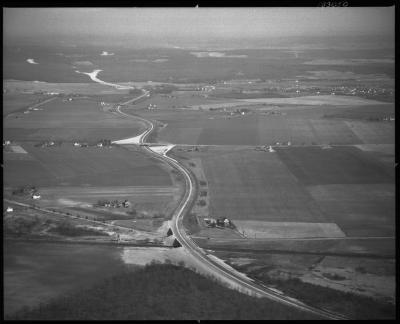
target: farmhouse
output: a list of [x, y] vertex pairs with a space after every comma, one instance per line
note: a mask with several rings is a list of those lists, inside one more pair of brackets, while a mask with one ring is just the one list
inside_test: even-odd
[[35, 193], [32, 195], [32, 199], [36, 200], [41, 198], [41, 195], [37, 193]]
[[13, 212], [13, 208], [11, 207], [7, 207], [7, 210], [5, 211], [9, 212]]

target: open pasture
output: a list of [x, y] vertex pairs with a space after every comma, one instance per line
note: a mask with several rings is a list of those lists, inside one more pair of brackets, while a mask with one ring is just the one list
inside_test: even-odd
[[37, 111], [33, 111], [28, 114], [19, 114], [18, 118], [8, 118], [4, 123], [4, 135], [7, 139], [23, 141], [26, 140], [34, 141], [49, 140], [56, 140], [73, 141], [77, 140], [96, 141], [105, 138], [115, 140], [138, 134], [144, 129], [144, 124], [133, 119], [129, 119], [110, 112], [104, 112], [98, 103], [88, 100], [74, 100], [65, 102], [60, 99], [45, 104], [40, 107], [44, 110]]
[[35, 147], [33, 143], [27, 142], [21, 146], [36, 160], [6, 160], [4, 164], [4, 186], [35, 185], [39, 187], [64, 185], [70, 186], [171, 186], [170, 176], [159, 161], [151, 159], [141, 153], [129, 150], [122, 147], [102, 148], [95, 147], [81, 148], [76, 148], [69, 144], [63, 144], [59, 147]]

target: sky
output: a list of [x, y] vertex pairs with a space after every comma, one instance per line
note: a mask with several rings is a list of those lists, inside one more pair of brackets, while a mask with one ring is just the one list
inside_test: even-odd
[[5, 39], [12, 39], [20, 37], [40, 37], [86, 35], [108, 37], [137, 35], [154, 38], [205, 37], [223, 37], [227, 38], [305, 36], [379, 35], [394, 36], [394, 7], [360, 8], [264, 8], [260, 8], [3, 8], [3, 34]]

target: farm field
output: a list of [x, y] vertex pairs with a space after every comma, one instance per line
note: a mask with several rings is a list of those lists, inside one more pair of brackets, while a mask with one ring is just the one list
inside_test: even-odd
[[168, 186], [172, 184], [168, 171], [163, 164], [146, 156], [139, 152], [122, 147], [100, 148], [96, 147], [78, 148], [66, 143], [56, 147], [35, 147], [33, 142], [26, 142], [20, 145], [29, 153], [25, 154], [33, 158], [29, 160], [14, 160], [5, 159], [4, 164], [4, 186], [9, 187], [28, 185], [34, 185], [38, 187], [55, 186], [159, 186]]
[[353, 121], [351, 123], [347, 122], [346, 123], [350, 128], [353, 133], [365, 143], [370, 144], [394, 144], [395, 132], [395, 125], [393, 122], [389, 123], [369, 122]]
[[234, 220], [286, 221], [309, 222], [328, 222], [305, 188], [298, 184], [297, 180], [280, 160], [276, 154], [256, 151], [251, 148], [244, 148], [233, 150], [229, 147], [221, 148], [208, 147], [197, 153], [183, 153], [201, 159], [209, 189], [210, 201], [210, 217], [227, 217]]
[[393, 237], [395, 226], [394, 183], [393, 168], [381, 162], [375, 153], [363, 151], [353, 146], [334, 146], [328, 150], [318, 147], [278, 147], [276, 153], [263, 152], [244, 147], [236, 149], [221, 147], [202, 147], [199, 152], [185, 152], [173, 151], [179, 157], [200, 158], [208, 185], [210, 203], [209, 210], [211, 218], [226, 217], [232, 220], [240, 233], [246, 233], [249, 239], [299, 238], [334, 237], [338, 238], [351, 237]]
[[30, 106], [46, 99], [50, 97], [45, 95], [39, 94], [17, 93], [11, 93], [7, 92], [3, 94], [3, 117], [11, 113], [27, 109]]
[[211, 99], [204, 97], [201, 91], [173, 91], [170, 95], [158, 94], [153, 95], [145, 101], [135, 104], [135, 109], [147, 109], [149, 104], [156, 105], [156, 109], [166, 110], [172, 109], [189, 108], [193, 105], [205, 105], [215, 103], [222, 103], [229, 102], [229, 99], [224, 99], [220, 100], [216, 99]]
[[[169, 218], [173, 210], [180, 197], [180, 191], [178, 187], [168, 186], [129, 186], [107, 187], [74, 187], [70, 186], [52, 187], [40, 188], [41, 199], [38, 205], [45, 208], [58, 208], [76, 210], [97, 216], [102, 219], [118, 219], [131, 218], [125, 212], [132, 208], [136, 210], [138, 214], [150, 217], [157, 213], [161, 213]], [[131, 208], [127, 209], [121, 208], [92, 208], [100, 200], [106, 200], [110, 201], [115, 200], [121, 201], [128, 200]]]
[[[394, 123], [390, 122], [359, 120], [339, 118], [327, 118], [326, 116], [334, 115], [343, 108], [327, 107], [310, 108], [306, 106], [292, 107], [282, 107], [274, 106], [267, 109], [263, 108], [254, 109], [249, 106], [250, 113], [243, 116], [230, 117], [227, 112], [198, 111], [172, 109], [168, 110], [140, 111], [140, 115], [146, 118], [159, 121], [167, 125], [158, 131], [156, 140], [177, 144], [224, 145], [274, 145], [278, 142], [281, 143], [290, 141], [292, 145], [333, 144], [341, 145], [345, 144], [394, 143]], [[380, 105], [368, 109], [364, 112], [365, 106], [358, 107], [352, 111], [360, 111], [359, 116], [370, 117], [375, 112], [381, 111]], [[391, 109], [385, 110], [389, 115], [393, 109], [393, 105], [389, 105]], [[279, 113], [266, 115], [267, 111], [275, 111]], [[126, 108], [126, 112], [132, 111]]]
[[28, 114], [20, 113], [7, 117], [4, 122], [4, 126], [3, 134], [6, 139], [17, 141], [24, 141], [28, 140], [32, 141], [55, 140], [67, 141], [71, 142], [76, 140], [91, 141], [97, 141], [105, 138], [114, 140], [138, 134], [144, 127], [143, 123], [137, 122], [132, 119], [127, 119], [110, 112], [104, 112], [98, 103], [88, 100], [81, 99], [64, 102], [61, 98], [45, 104], [44, 104], [39, 111], [32, 111]]
[[[70, 83], [54, 83], [39, 81], [32, 81], [12, 80], [8, 79], [3, 81], [3, 88], [11, 92], [36, 92], [40, 91], [49, 92], [55, 92], [67, 94], [97, 95], [100, 94], [126, 94], [129, 92], [126, 90], [121, 90], [93, 82], [89, 83], [80, 82]], [[88, 81], [84, 79], [85, 76], [75, 73], [77, 78], [81, 78], [81, 81]]]
[[275, 148], [280, 159], [303, 185], [342, 184], [354, 184], [393, 183], [394, 179], [391, 174], [391, 171], [371, 156], [353, 146], [335, 146], [330, 149], [325, 149], [318, 147], [281, 147]]

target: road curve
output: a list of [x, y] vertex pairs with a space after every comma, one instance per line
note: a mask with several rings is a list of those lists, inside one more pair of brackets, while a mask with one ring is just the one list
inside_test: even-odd
[[[185, 183], [187, 189], [183, 198], [174, 213], [171, 223], [171, 228], [174, 235], [181, 245], [190, 252], [194, 258], [205, 266], [210, 273], [222, 281], [231, 285], [239, 286], [243, 290], [251, 294], [261, 297], [265, 297], [280, 303], [297, 309], [326, 319], [339, 320], [349, 319], [347, 317], [307, 305], [290, 297], [281, 294], [261, 284], [256, 283], [250, 279], [239, 275], [238, 273], [231, 271], [210, 258], [205, 251], [198, 246], [186, 233], [183, 227], [182, 221], [184, 216], [189, 212], [196, 197], [196, 180], [189, 170], [187, 169], [176, 160], [166, 155], [159, 154], [144, 146], [148, 153], [166, 162], [174, 168], [178, 170], [184, 175]], [[148, 120], [138, 116], [129, 115], [121, 111], [119, 106], [117, 112], [127, 117], [138, 119], [150, 126], [140, 137], [140, 144], [144, 144], [146, 139], [154, 129], [154, 124]]]

